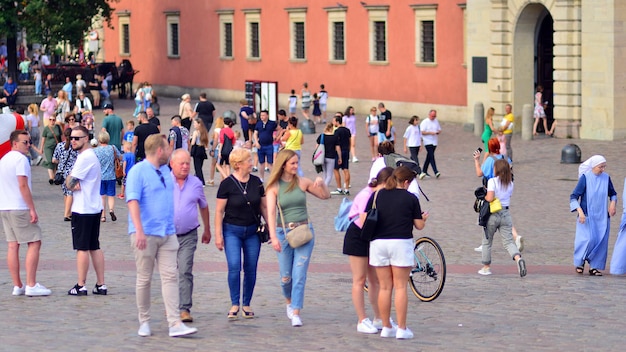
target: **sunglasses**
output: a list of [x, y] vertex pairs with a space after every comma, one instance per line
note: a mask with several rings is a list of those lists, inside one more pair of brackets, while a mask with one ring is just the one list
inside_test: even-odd
[[32, 145], [32, 142], [28, 140], [23, 140], [25, 141], [18, 141], [21, 143], [25, 145]]
[[86, 136], [70, 136], [70, 138], [69, 136], [70, 140], [77, 141], [81, 139], [81, 138], [88, 137]]

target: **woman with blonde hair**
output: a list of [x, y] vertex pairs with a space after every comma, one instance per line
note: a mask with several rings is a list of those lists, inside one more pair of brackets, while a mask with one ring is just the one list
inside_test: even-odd
[[[218, 189], [215, 211], [215, 244], [218, 250], [224, 251], [228, 266], [228, 283], [232, 305], [227, 315], [229, 320], [237, 320], [241, 306], [243, 318], [254, 318], [254, 313], [250, 306], [256, 282], [257, 268], [261, 245], [260, 239], [256, 232], [261, 216], [267, 221], [268, 216], [265, 190], [262, 181], [256, 176], [251, 174], [252, 168], [252, 157], [250, 152], [243, 148], [233, 149], [229, 156], [229, 163], [232, 167], [233, 173], [222, 181]], [[242, 266], [244, 271], [243, 286], [243, 297], [241, 297], [241, 272]], [[277, 243], [276, 237], [272, 238]]]
[[[498, 130], [494, 126], [493, 122], [493, 118], [495, 111], [494, 107], [490, 107], [487, 112], [485, 116], [484, 129], [481, 139], [484, 144], [484, 150], [487, 151], [489, 150], [489, 145], [488, 147], [489, 140], [494, 132]], [[489, 154], [486, 152], [484, 157], [483, 162], [485, 161]]]
[[372, 161], [375, 161], [378, 156], [378, 141], [379, 123], [379, 119], [377, 113], [377, 109], [375, 106], [370, 109], [370, 114], [366, 118], [366, 128], [370, 142], [370, 146], [372, 157]]
[[27, 109], [28, 113], [26, 117], [28, 126], [28, 130], [30, 134], [31, 139], [30, 154], [31, 158], [34, 162], [34, 164], [38, 164], [42, 160], [42, 156], [38, 154], [33, 146], [37, 146], [40, 144], [40, 140], [41, 132], [39, 127], [41, 123], [39, 117], [39, 112], [38, 105], [33, 103], [29, 105]]
[[214, 179], [216, 168], [217, 168], [221, 175], [222, 172], [221, 168], [219, 165], [220, 151], [218, 147], [220, 139], [220, 132], [224, 125], [224, 118], [221, 116], [215, 120], [215, 126], [209, 146], [211, 148], [209, 153], [212, 158], [211, 163], [211, 167], [209, 171], [210, 172], [208, 184], [210, 186], [214, 186]]
[[110, 140], [110, 136], [108, 132], [102, 130], [98, 135], [98, 141], [99, 145], [94, 150], [95, 153], [100, 163], [101, 169], [101, 179], [100, 194], [102, 197], [103, 211], [102, 209], [101, 223], [106, 221], [106, 215], [107, 202], [109, 207], [109, 212], [112, 221], [116, 221], [117, 217], [114, 212], [116, 189], [115, 158], [122, 159], [122, 154], [115, 145], [109, 144]]
[[190, 152], [193, 158], [194, 164], [195, 176], [199, 178], [203, 186], [205, 185], [205, 182], [203, 173], [202, 168], [204, 161], [207, 157], [206, 149], [208, 148], [209, 144], [209, 138], [208, 133], [205, 127], [203, 122], [198, 118], [194, 118], [193, 124], [194, 126], [194, 130], [191, 135], [190, 140]]
[[[281, 139], [285, 149], [294, 150], [300, 159], [301, 157], [301, 151], [304, 140], [303, 134], [301, 130], [297, 127], [298, 123], [297, 117], [293, 116], [288, 119], [288, 124], [287, 129], [283, 135]], [[304, 174], [301, 167], [300, 162], [298, 165], [298, 175], [302, 177]]]
[[56, 123], [60, 125], [64, 129], [65, 118], [66, 118], [70, 111], [70, 102], [67, 97], [67, 93], [63, 90], [59, 90], [57, 97], [56, 119]]
[[298, 155], [292, 150], [285, 149], [278, 153], [269, 177], [266, 194], [268, 207], [268, 223], [272, 246], [278, 253], [282, 292], [286, 302], [286, 311], [293, 327], [302, 326], [300, 312], [303, 306], [307, 272], [315, 240], [315, 236], [308, 242], [296, 248], [291, 247], [286, 237], [289, 232], [301, 225], [307, 225], [312, 233], [313, 227], [307, 210], [306, 199], [306, 193], [309, 193], [320, 199], [330, 199], [330, 193], [326, 185], [321, 178], [317, 177], [314, 181], [303, 177], [299, 177], [297, 173], [299, 160]]
[[181, 102], [179, 106], [179, 114], [181, 117], [181, 122], [182, 126], [183, 126], [189, 130], [191, 127], [191, 118], [194, 114], [191, 105], [191, 98], [190, 94], [186, 93], [181, 96]]

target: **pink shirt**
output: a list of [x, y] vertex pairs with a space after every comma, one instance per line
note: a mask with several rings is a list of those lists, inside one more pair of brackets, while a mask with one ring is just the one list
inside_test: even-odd
[[42, 102], [40, 106], [40, 110], [42, 110], [44, 114], [42, 119], [46, 120], [50, 118], [51, 117], [55, 117], [55, 111], [57, 107], [57, 103], [55, 99], [51, 99], [45, 98]]
[[369, 187], [365, 187], [356, 195], [354, 199], [348, 215], [349, 219], [352, 219], [356, 217], [355, 224], [360, 228], [363, 226], [360, 220], [359, 215], [364, 212], [365, 209], [370, 197], [373, 192], [373, 189]]

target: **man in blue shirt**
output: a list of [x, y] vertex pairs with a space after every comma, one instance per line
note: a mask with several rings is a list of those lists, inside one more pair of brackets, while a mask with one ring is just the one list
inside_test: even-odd
[[155, 261], [158, 266], [161, 279], [162, 292], [169, 328], [169, 336], [174, 337], [189, 335], [197, 332], [196, 328], [188, 327], [181, 321], [179, 311], [179, 292], [177, 262], [178, 243], [174, 221], [174, 192], [173, 181], [167, 163], [171, 155], [171, 149], [164, 136], [156, 133], [147, 138], [144, 145], [146, 155], [145, 160], [135, 165], [128, 173], [126, 187], [126, 198], [129, 210], [129, 228], [130, 240], [134, 250], [137, 271], [136, 286], [136, 298], [140, 325], [138, 336], [150, 336], [150, 290]]
[[273, 134], [277, 127], [276, 122], [269, 120], [269, 115], [267, 109], [260, 112], [260, 121], [257, 122], [254, 133], [253, 141], [258, 150], [258, 157], [260, 165], [260, 176], [261, 180], [264, 180], [264, 172], [269, 172], [273, 162]]
[[184, 149], [176, 149], [172, 154], [170, 165], [172, 170], [171, 175], [174, 182], [174, 223], [179, 244], [178, 255], [179, 285], [179, 298], [180, 317], [183, 322], [193, 322], [190, 312], [192, 305], [193, 277], [193, 262], [198, 240], [198, 208], [200, 208], [200, 213], [204, 227], [202, 235], [202, 243], [209, 244], [211, 237], [209, 210], [202, 183], [197, 177], [189, 174], [191, 162], [191, 157], [188, 151]]
[[7, 100], [7, 105], [9, 105], [12, 109], [15, 104], [17, 97], [18, 91], [18, 87], [17, 83], [14, 82], [12, 77], [8, 77], [3, 87], [3, 92]]

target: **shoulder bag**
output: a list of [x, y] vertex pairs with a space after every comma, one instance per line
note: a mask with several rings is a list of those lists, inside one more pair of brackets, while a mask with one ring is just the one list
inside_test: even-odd
[[270, 237], [269, 232], [267, 225], [261, 216], [261, 214], [258, 214], [252, 206], [247, 196], [247, 193], [238, 180], [231, 174], [230, 176], [239, 189], [242, 193], [245, 200], [247, 204], [250, 208], [257, 221], [257, 230], [256, 232], [260, 239], [261, 243], [265, 243], [269, 241]]
[[72, 151], [68, 151], [68, 155], [67, 156], [63, 162], [58, 168], [53, 180], [54, 185], [60, 185], [64, 183], [65, 179], [64, 175], [65, 167], [70, 156], [69, 157], [69, 153]]
[[307, 219], [307, 223], [300, 224], [292, 228], [293, 223], [289, 223], [290, 230], [288, 233], [285, 224], [282, 209], [280, 205], [279, 201], [277, 201], [277, 205], [279, 209], [279, 212], [284, 233], [289, 244], [293, 248], [297, 248], [302, 246], [311, 241], [313, 237], [313, 233], [311, 232]]
[[320, 138], [320, 142], [319, 144], [314, 151], [312, 159], [313, 165], [317, 166], [321, 166], [324, 164], [325, 154], [324, 137], [324, 133], [322, 133]]
[[376, 191], [374, 195], [372, 207], [368, 212], [364, 222], [362, 226], [361, 234], [361, 238], [366, 241], [371, 241], [371, 240], [375, 233], [378, 217], [376, 205], [377, 196], [380, 191]]

